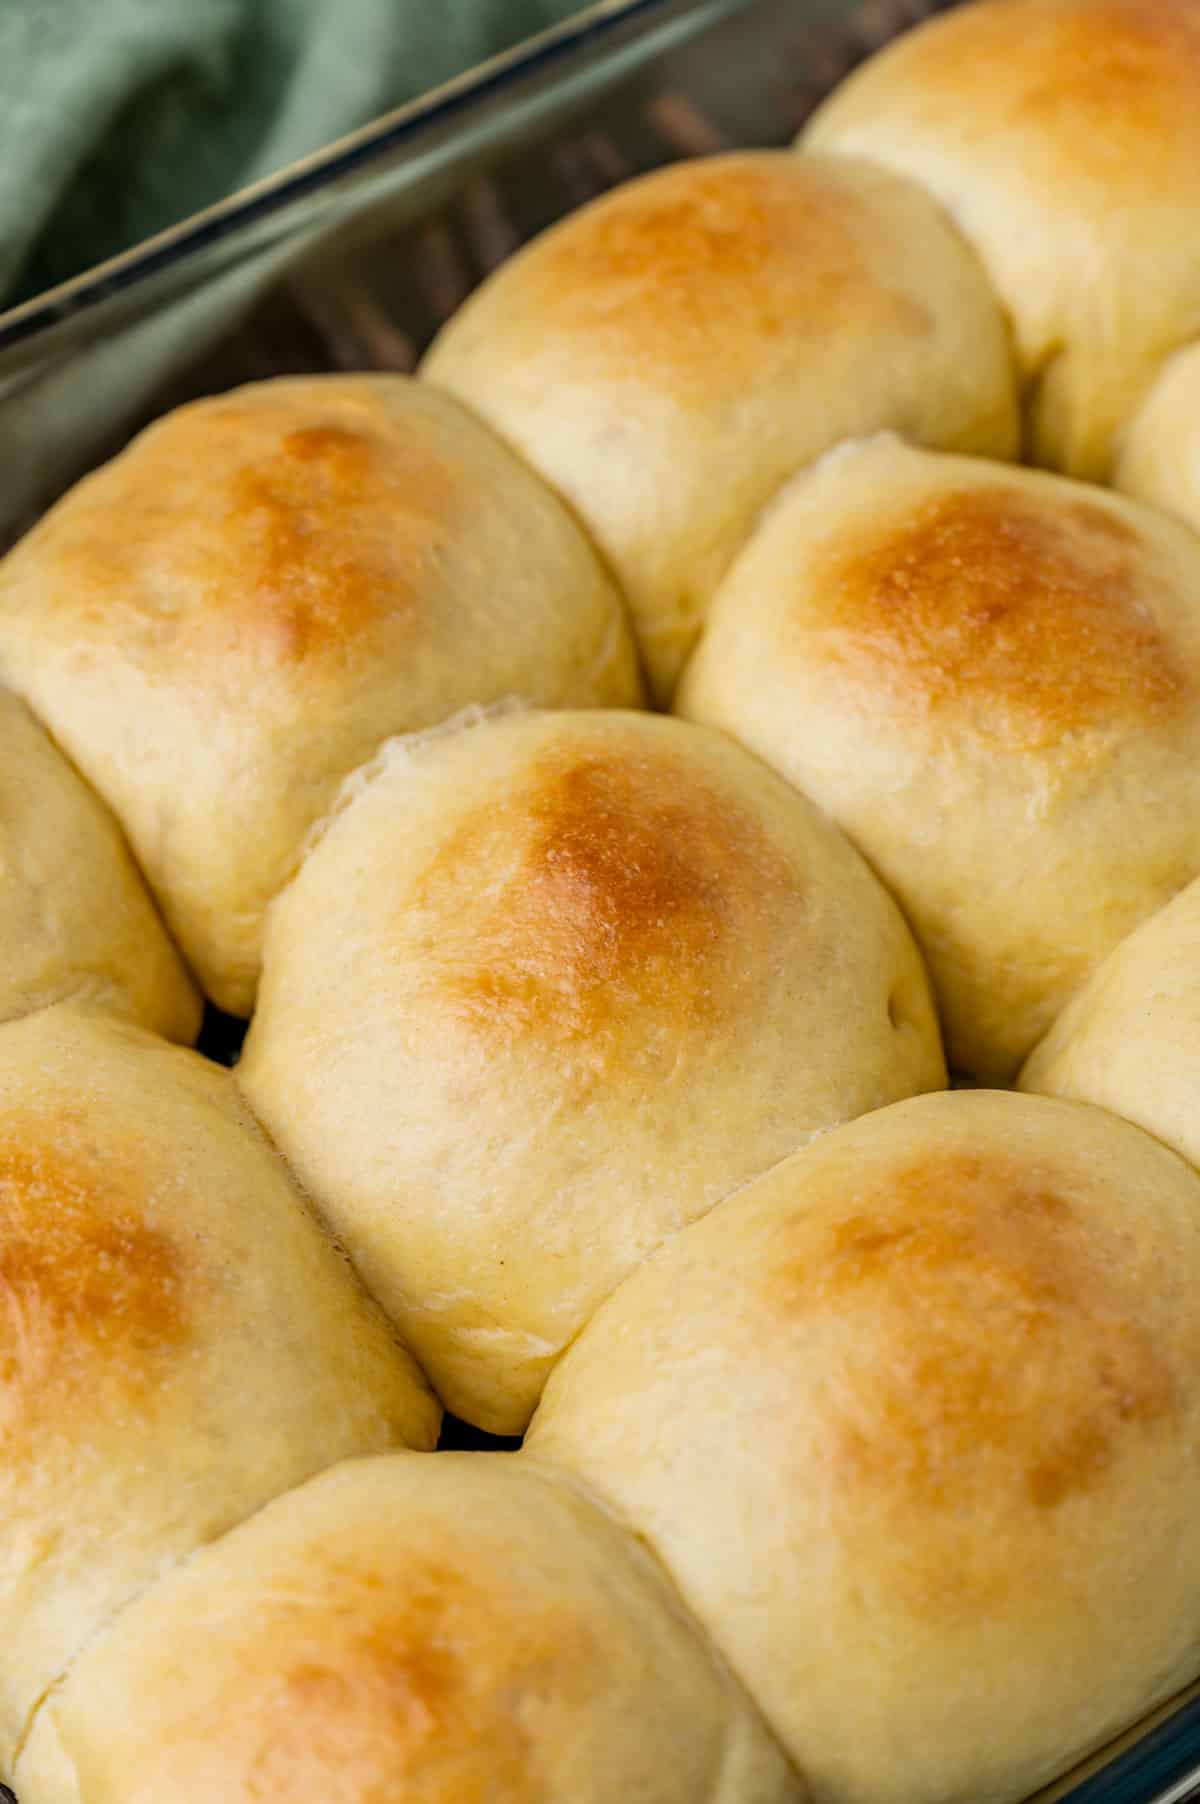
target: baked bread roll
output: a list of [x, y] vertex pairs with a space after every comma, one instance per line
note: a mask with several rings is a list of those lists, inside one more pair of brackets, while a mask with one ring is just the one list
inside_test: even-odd
[[8, 1778], [32, 1710], [90, 1637], [137, 1591], [270, 1499], [342, 1457], [407, 1445], [428, 1448], [438, 1435], [438, 1410], [422, 1379], [301, 1202], [281, 1163], [247, 1116], [228, 1072], [124, 1023], [63, 1006], [0, 1027], [0, 1414], [4, 1427], [4, 1483], [0, 1498], [0, 1591], [5, 1605], [0, 1652], [0, 1777]]
[[1125, 1122], [1077, 1104], [985, 1091], [911, 1099], [834, 1131], [714, 1209], [635, 1272], [600, 1310], [552, 1375], [522, 1454], [583, 1479], [661, 1556], [689, 1604], [758, 1702], [821, 1804], [1015, 1804], [1200, 1672], [1200, 1180], [1179, 1158]]
[[0, 1022], [71, 997], [124, 1014], [174, 1040], [194, 1040], [200, 1021], [200, 1001], [160, 921], [115, 821], [14, 697], [0, 689]]
[[650, 677], [660, 699], [668, 698], [724, 568], [774, 490], [800, 466], [848, 436], [890, 426], [928, 444], [998, 456], [1016, 454], [1015, 392], [1005, 329], [981, 270], [939, 210], [919, 190], [867, 165], [763, 151], [689, 161], [630, 182], [575, 213], [504, 264], [442, 329], [422, 373], [478, 409], [560, 490], [587, 524], [624, 586]]
[[732, 733], [783, 772], [841, 824], [899, 900], [929, 961], [953, 1069], [1006, 1082], [1076, 989], [1122, 937], [1200, 871], [1200, 542], [1174, 522], [1118, 497], [1049, 475], [918, 451], [884, 436], [839, 449], [782, 493], [720, 589], [706, 635], [681, 685], [679, 711]]
[[1200, 532], [1200, 345], [1195, 345], [1168, 361], [1129, 427], [1123, 441], [1114, 479], [1115, 485], [1137, 499], [1167, 510]]
[[632, 646], [616, 591], [568, 513], [500, 442], [450, 399], [397, 376], [301, 378], [260, 384], [181, 409], [152, 426], [125, 453], [72, 491], [0, 565], [0, 667], [118, 815], [174, 933], [210, 997], [233, 1014], [249, 1014], [257, 981], [263, 909], [298, 864], [305, 836], [347, 775], [390, 734], [430, 726], [466, 705], [516, 693], [549, 705], [633, 704], [640, 696]]
[[769, 771], [722, 737], [658, 716], [593, 712], [513, 716], [395, 747], [329, 830], [271, 914], [260, 1002], [237, 1073], [247, 1096], [454, 1413], [495, 1433], [522, 1429], [553, 1363], [600, 1301], [647, 1252], [730, 1190], [833, 1123], [946, 1080], [924, 969], [898, 911], [838, 831]]
[[1140, 1125], [1200, 1168], [1200, 883], [1194, 883], [1119, 945], [1065, 1010], [1027, 1062], [1020, 1077], [1021, 1089], [1096, 1103]]
[[856, 72], [819, 108], [801, 140], [806, 150], [868, 158], [926, 187], [978, 251], [1013, 326], [1033, 460], [1093, 481], [1108, 479], [1117, 439], [1167, 355], [1200, 333], [1200, 14], [1193, 0], [976, 0], [905, 34]]
[[232, 1804], [309, 1799], [326, 1804], [673, 1804], [799, 1804], [805, 1794], [752, 1707], [712, 1657], [658, 1570], [632, 1539], [582, 1498], [502, 1455], [399, 1455], [344, 1464], [273, 1503], [141, 1597], [85, 1656], [40, 1715], [18, 1775], [22, 1804]]

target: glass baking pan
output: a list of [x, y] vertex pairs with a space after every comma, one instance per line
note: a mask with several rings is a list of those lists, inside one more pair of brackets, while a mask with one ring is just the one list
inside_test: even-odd
[[[23, 529], [58, 493], [155, 415], [186, 399], [271, 375], [333, 369], [411, 369], [438, 326], [492, 267], [535, 231], [628, 175], [673, 159], [737, 144], [785, 145], [817, 102], [857, 61], [949, 0], [600, 0], [571, 21], [77, 279], [0, 316], [0, 433], [6, 474], [0, 497], [0, 547]], [[1037, 1804], [1182, 1804], [1200, 1798], [1200, 1682], [1038, 1796]], [[213, 1056], [231, 1062], [243, 1028], [210, 1012], [201, 1046]]]

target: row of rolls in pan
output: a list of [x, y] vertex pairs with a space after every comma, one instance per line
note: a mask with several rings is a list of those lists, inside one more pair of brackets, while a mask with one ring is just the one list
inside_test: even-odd
[[[67, 495], [0, 566], [0, 1405], [8, 1472], [0, 1498], [0, 1770], [27, 1804], [172, 1804], [318, 1793], [332, 1803], [1016, 1804], [1200, 1671], [1200, 979], [1200, 248], [1182, 227], [1200, 201], [1200, 9], [1190, 0], [980, 0], [900, 40], [835, 93], [796, 150], [719, 155], [633, 181], [552, 229], [495, 274], [436, 340], [419, 378], [281, 379], [179, 410]], [[203, 998], [252, 1022], [233, 1074], [192, 1052]], [[443, 1404], [520, 1452], [432, 1456]]]

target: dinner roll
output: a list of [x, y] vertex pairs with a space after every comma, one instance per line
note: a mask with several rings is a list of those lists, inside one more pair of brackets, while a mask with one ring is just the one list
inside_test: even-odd
[[646, 1804], [799, 1804], [805, 1793], [747, 1700], [709, 1652], [663, 1577], [636, 1543], [583, 1498], [503, 1455], [400, 1455], [343, 1464], [272, 1504], [140, 1598], [82, 1660], [39, 1717], [18, 1775], [22, 1804], [229, 1804], [308, 1799], [325, 1804]]
[[1200, 1653], [1200, 1180], [1180, 1159], [1123, 1121], [1075, 1103], [966, 1091], [905, 1101], [827, 1135], [690, 1226], [629, 1278], [599, 1311], [552, 1375], [523, 1454], [580, 1477], [656, 1551], [787, 1747], [818, 1804], [1014, 1804], [1197, 1674]]
[[837, 450], [782, 495], [720, 589], [707, 633], [681, 685], [680, 711], [731, 732], [783, 772], [840, 822], [898, 898], [926, 954], [942, 1011], [952, 1068], [1006, 1082], [1082, 980], [1127, 932], [1200, 871], [1200, 542], [1174, 522], [1116, 496], [1045, 474], [918, 451], [884, 436]]
[[122, 1013], [173, 1039], [192, 1041], [200, 1023], [200, 1001], [157, 915], [120, 832], [107, 809], [75, 773], [17, 699], [0, 688], [0, 1022], [70, 997]]
[[1167, 510], [1200, 532], [1200, 343], [1170, 359], [1132, 422], [1124, 439], [1114, 478], [1116, 486], [1138, 499]]
[[1139, 1124], [1200, 1168], [1200, 882], [1192, 884], [1118, 946], [1066, 1009], [1025, 1065], [1020, 1081], [1022, 1089], [1094, 1102]]
[[295, 868], [305, 835], [345, 777], [389, 735], [434, 724], [467, 704], [516, 693], [545, 704], [634, 704], [640, 695], [631, 642], [616, 591], [567, 511], [495, 437], [450, 399], [402, 377], [313, 377], [262, 383], [180, 409], [148, 429], [123, 455], [75, 488], [0, 565], [0, 672], [22, 693], [119, 817], [179, 942], [212, 999], [232, 1013], [249, 1014], [256, 989], [263, 909]]
[[1193, 0], [975, 0], [896, 40], [848, 79], [817, 112], [802, 138], [806, 150], [868, 158], [927, 187], [977, 249], [1013, 325], [1034, 460], [1092, 480], [1108, 478], [1116, 439], [1167, 355], [1200, 332], [1200, 10]]
[[179, 1560], [302, 1479], [348, 1455], [435, 1441], [439, 1413], [421, 1378], [300, 1200], [284, 1168], [240, 1105], [230, 1073], [129, 1025], [63, 1005], [0, 1027], [0, 1406], [4, 1452], [0, 1507], [0, 1590], [5, 1618], [0, 1650], [0, 1777], [8, 1778], [32, 1708], [114, 1610]]
[[945, 448], [1003, 456], [1016, 452], [1015, 390], [1005, 329], [980, 268], [937, 208], [918, 189], [868, 165], [762, 150], [691, 161], [629, 182], [566, 219], [502, 266], [442, 329], [422, 372], [478, 409], [564, 494], [591, 530], [624, 586], [658, 697], [667, 698], [699, 628], [713, 587], [765, 501], [794, 470], [845, 437], [888, 426]]
[[514, 715], [394, 747], [309, 857], [270, 919], [260, 1003], [237, 1075], [257, 1111], [455, 1414], [497, 1433], [519, 1433], [555, 1360], [604, 1297], [647, 1252], [730, 1190], [833, 1123], [945, 1080], [938, 1034], [923, 968], [900, 914], [840, 833], [774, 775], [724, 738], [659, 716], [596, 712]]

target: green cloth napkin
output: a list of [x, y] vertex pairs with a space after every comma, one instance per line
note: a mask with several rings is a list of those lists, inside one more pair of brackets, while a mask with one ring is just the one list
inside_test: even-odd
[[[0, 308], [31, 296], [307, 154], [512, 44], [583, 9], [581, 0], [0, 0]], [[270, 256], [253, 269], [233, 272], [154, 319], [76, 353], [60, 366], [0, 397], [0, 531], [21, 520], [53, 488], [70, 478], [179, 363], [196, 355], [246, 309], [273, 271]]]
[[0, 0], [0, 300], [8, 304], [38, 293], [314, 150], [506, 47], [579, 10], [582, 0]]

